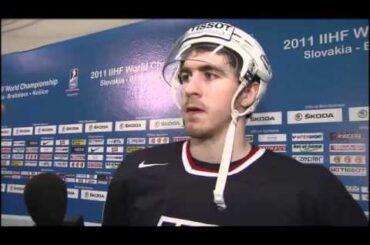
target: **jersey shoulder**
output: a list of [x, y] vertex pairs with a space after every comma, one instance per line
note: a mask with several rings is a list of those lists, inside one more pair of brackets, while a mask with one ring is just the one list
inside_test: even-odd
[[337, 178], [325, 167], [323, 165], [315, 164], [308, 164], [302, 163], [289, 156], [283, 154], [277, 153], [267, 150], [263, 157], [261, 158], [262, 164], [270, 174], [272, 177], [281, 178], [308, 185], [315, 185], [318, 179], [337, 182]]

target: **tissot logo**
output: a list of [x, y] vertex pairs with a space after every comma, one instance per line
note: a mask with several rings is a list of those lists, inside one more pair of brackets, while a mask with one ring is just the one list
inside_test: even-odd
[[309, 123], [316, 123], [337, 122], [342, 122], [342, 111], [341, 107], [336, 109], [330, 109], [314, 110], [292, 111], [288, 111], [288, 124]]
[[225, 31], [229, 30], [230, 28], [232, 29], [233, 27], [228, 24], [219, 22], [208, 22], [210, 23], [201, 24], [197, 26], [191, 28], [189, 31], [190, 32], [198, 31], [206, 29], [225, 29]]
[[219, 22], [208, 22], [210, 23], [201, 24], [197, 26], [190, 28], [186, 33], [184, 39], [185, 40], [201, 36], [215, 36], [229, 41], [234, 30], [234, 27], [228, 24]]
[[366, 168], [364, 167], [338, 167], [334, 166], [336, 167], [330, 167], [330, 171], [335, 175], [346, 176], [366, 176]]

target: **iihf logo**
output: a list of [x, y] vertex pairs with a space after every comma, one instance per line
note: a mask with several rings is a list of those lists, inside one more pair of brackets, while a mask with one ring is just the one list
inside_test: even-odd
[[72, 68], [69, 73], [69, 78], [68, 89], [66, 91], [68, 96], [73, 96], [78, 94], [77, 92], [79, 91], [78, 84], [79, 73], [79, 69], [77, 68]]
[[75, 68], [71, 69], [70, 73], [69, 84], [69, 89], [74, 89], [78, 88], [78, 68]]

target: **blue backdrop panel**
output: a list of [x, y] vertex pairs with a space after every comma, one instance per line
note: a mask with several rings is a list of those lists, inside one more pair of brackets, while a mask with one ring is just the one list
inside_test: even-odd
[[[175, 41], [189, 27], [209, 20], [149, 20], [24, 52], [2, 55], [1, 101], [6, 106], [1, 121], [2, 214], [27, 214], [21, 195], [27, 178], [40, 172], [55, 172], [64, 178], [69, 188], [68, 215], [83, 215], [87, 221], [100, 223], [108, 184], [116, 167], [127, 154], [135, 150], [183, 139], [185, 135], [179, 113], [171, 99], [169, 86], [162, 80], [161, 71], [165, 58]], [[368, 99], [369, 63], [368, 56], [368, 20], [274, 20], [232, 19], [223, 21], [233, 24], [253, 35], [264, 47], [273, 69], [273, 77], [266, 94], [247, 127], [246, 137], [254, 144], [289, 155], [306, 164], [321, 164], [330, 169], [342, 182], [368, 215]]]

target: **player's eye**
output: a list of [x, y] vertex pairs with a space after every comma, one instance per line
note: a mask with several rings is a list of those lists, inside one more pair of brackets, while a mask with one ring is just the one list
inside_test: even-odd
[[178, 79], [181, 85], [182, 84], [190, 81], [191, 75], [187, 72], [180, 72], [178, 76]]

